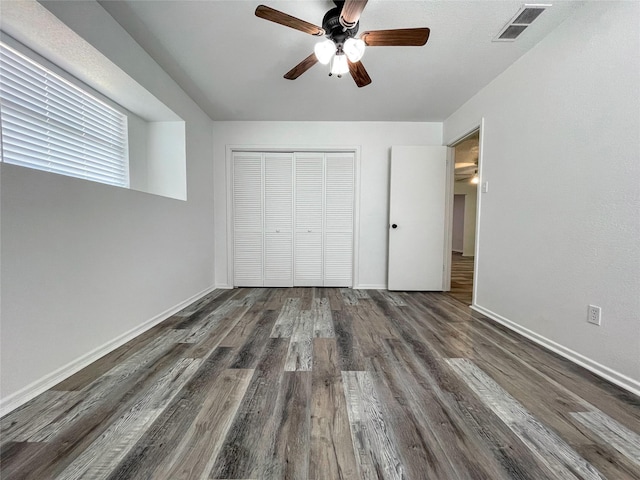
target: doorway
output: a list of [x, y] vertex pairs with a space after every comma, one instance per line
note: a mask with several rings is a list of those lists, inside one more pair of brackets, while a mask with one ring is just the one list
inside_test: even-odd
[[454, 167], [451, 232], [451, 279], [449, 295], [470, 306], [473, 301], [474, 271], [474, 259], [476, 243], [476, 225], [479, 170], [480, 130], [478, 129], [453, 144]]

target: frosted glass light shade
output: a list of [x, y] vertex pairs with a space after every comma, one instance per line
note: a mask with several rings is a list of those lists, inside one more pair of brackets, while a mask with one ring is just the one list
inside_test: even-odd
[[327, 39], [327, 40], [317, 43], [314, 48], [314, 52], [318, 60], [322, 64], [328, 64], [336, 51], [336, 47], [333, 41]]
[[343, 49], [348, 58], [351, 62], [355, 62], [359, 61], [362, 57], [364, 53], [365, 49], [365, 44], [363, 40], [359, 39], [350, 38], [345, 41]]
[[334, 56], [331, 65], [331, 69], [330, 71], [332, 75], [336, 75], [340, 76], [348, 72], [349, 70], [346, 54], [339, 54]]

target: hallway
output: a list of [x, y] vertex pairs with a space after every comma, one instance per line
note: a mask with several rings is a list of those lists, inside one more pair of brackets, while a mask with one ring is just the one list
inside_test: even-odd
[[463, 257], [461, 253], [453, 252], [451, 266], [451, 289], [448, 294], [467, 305], [471, 305], [472, 301], [472, 297], [474, 273], [474, 257]]

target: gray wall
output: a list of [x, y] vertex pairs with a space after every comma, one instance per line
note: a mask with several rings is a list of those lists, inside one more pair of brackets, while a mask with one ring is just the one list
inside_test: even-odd
[[186, 121], [188, 202], [176, 200], [3, 164], [1, 168], [1, 304], [2, 326], [1, 351], [3, 405], [42, 386], [83, 357], [168, 311], [185, 300], [212, 287], [214, 266], [212, 127], [210, 120], [96, 2], [58, 2], [54, 12], [111, 60]]
[[[475, 127], [485, 118], [481, 161], [482, 179], [490, 182], [489, 192], [481, 194], [476, 304], [487, 312], [564, 354], [630, 388], [640, 391], [640, 210], [640, 2], [589, 2], [444, 122], [444, 143], [449, 143]], [[586, 323], [588, 304], [602, 306], [602, 326]]]
[[452, 251], [461, 253], [463, 252], [464, 238], [465, 200], [465, 194], [454, 194], [453, 213], [452, 242]]
[[215, 217], [216, 225], [216, 285], [227, 286], [231, 284], [227, 267], [227, 214], [226, 145], [277, 147], [287, 146], [307, 148], [341, 146], [359, 146], [361, 155], [360, 172], [360, 211], [359, 236], [356, 240], [359, 246], [359, 269], [355, 273], [356, 287], [367, 288], [387, 288], [387, 270], [390, 149], [392, 145], [442, 145], [442, 124], [434, 122], [214, 122], [214, 156], [216, 203]]
[[471, 183], [467, 182], [454, 182], [454, 194], [460, 194], [465, 195], [464, 226], [462, 252], [463, 256], [475, 256], [476, 228], [477, 206], [477, 185]]

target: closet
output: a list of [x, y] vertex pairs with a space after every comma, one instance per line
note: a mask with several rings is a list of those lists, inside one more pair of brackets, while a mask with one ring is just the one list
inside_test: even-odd
[[234, 259], [234, 286], [323, 286], [352, 287], [354, 202], [354, 154], [350, 152], [340, 153], [308, 152], [281, 153], [271, 152], [239, 152], [235, 151], [232, 160]]

